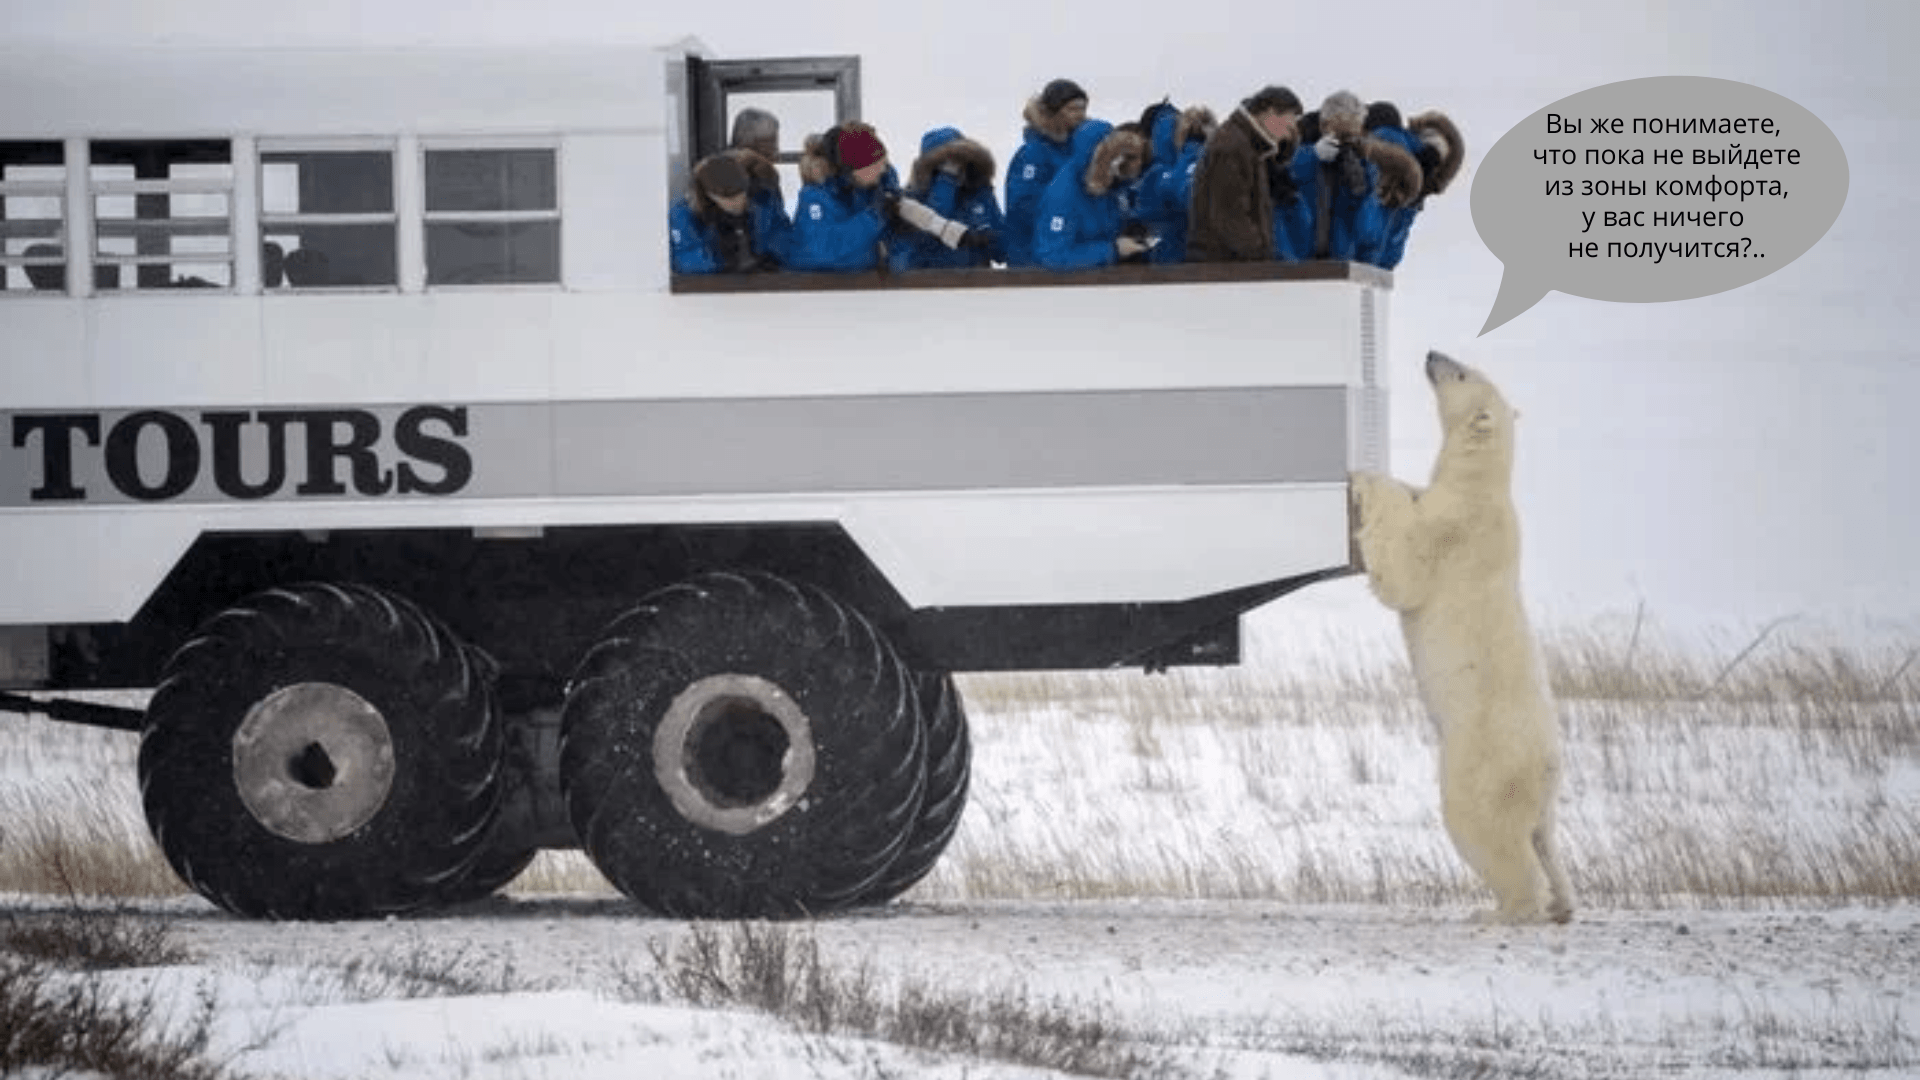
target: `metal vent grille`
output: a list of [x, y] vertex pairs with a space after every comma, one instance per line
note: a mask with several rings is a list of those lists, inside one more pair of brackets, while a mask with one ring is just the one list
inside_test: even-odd
[[1354, 428], [1358, 443], [1352, 458], [1360, 468], [1382, 472], [1387, 471], [1387, 392], [1380, 373], [1381, 338], [1375, 289], [1363, 289], [1360, 296], [1360, 354], [1362, 382], [1358, 395], [1356, 422]]

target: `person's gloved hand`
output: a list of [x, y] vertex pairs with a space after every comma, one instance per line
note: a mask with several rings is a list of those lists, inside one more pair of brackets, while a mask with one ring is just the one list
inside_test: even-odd
[[933, 236], [950, 250], [957, 248], [967, 230], [964, 224], [940, 215], [916, 199], [908, 197], [896, 200], [897, 215], [901, 221]]
[[997, 231], [991, 229], [975, 228], [966, 231], [961, 237], [959, 243], [960, 247], [967, 250], [990, 250], [996, 246], [999, 238]]
[[1149, 250], [1149, 245], [1144, 241], [1131, 236], [1122, 236], [1115, 241], [1115, 247], [1119, 258], [1123, 261], [1144, 255]]
[[890, 226], [898, 219], [902, 196], [897, 190], [885, 189], [877, 193], [872, 204], [883, 225]]
[[1339, 155], [1342, 145], [1337, 137], [1333, 135], [1324, 135], [1314, 146], [1316, 157], [1322, 162], [1331, 162]]

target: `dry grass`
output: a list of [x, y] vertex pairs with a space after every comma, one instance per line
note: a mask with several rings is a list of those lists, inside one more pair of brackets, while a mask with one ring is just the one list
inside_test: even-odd
[[656, 973], [644, 976], [622, 970], [617, 977], [631, 999], [652, 1002], [666, 998], [702, 1008], [748, 1008], [767, 1013], [806, 1033], [856, 1036], [931, 1051], [1032, 1066], [1081, 1077], [1150, 1077], [1170, 1073], [1170, 1066], [1108, 1024], [1060, 1001], [1036, 1001], [1023, 989], [971, 992], [935, 986], [912, 976], [884, 986], [866, 963], [844, 969], [824, 960], [811, 928], [748, 922], [727, 925], [695, 924], [677, 946], [649, 943]]
[[[972, 676], [960, 680], [977, 741], [972, 800], [953, 848], [912, 899], [1260, 898], [1294, 902], [1473, 905], [1484, 899], [1438, 825], [1434, 733], [1395, 650], [1320, 647], [1284, 667]], [[1906, 643], [1848, 648], [1796, 637], [1792, 623], [1678, 642], [1637, 619], [1629, 627], [1550, 630], [1543, 635], [1567, 741], [1567, 781], [1562, 804], [1563, 848], [1584, 904], [1619, 907], [1920, 900], [1920, 647]], [[2, 718], [0, 735], [0, 891], [107, 897], [169, 896], [183, 891], [146, 833], [133, 787], [132, 736]], [[545, 852], [509, 890], [515, 894], [609, 894], [607, 882], [579, 852]]]
[[205, 1058], [214, 1010], [214, 999], [204, 994], [184, 1025], [153, 995], [110, 994], [89, 972], [176, 963], [186, 957], [172, 942], [166, 925], [115, 912], [68, 911], [28, 917], [11, 916], [0, 933], [0, 1075], [103, 1076], [123, 1080], [219, 1080], [226, 1072]]
[[[1476, 905], [1485, 898], [1446, 840], [1438, 821], [1433, 732], [1402, 660], [1360, 648], [1343, 655], [1323, 648], [1292, 670], [1181, 670], [1159, 677], [1127, 672], [971, 676], [961, 683], [972, 714], [1006, 720], [1017, 748], [996, 763], [989, 743], [976, 774], [1024, 773], [1004, 790], [982, 783], [953, 852], [917, 895], [927, 899], [1181, 897], [1351, 903]], [[1624, 629], [1549, 632], [1544, 643], [1566, 730], [1567, 776], [1561, 828], [1569, 867], [1585, 903], [1616, 907], [1915, 900], [1920, 891], [1920, 646], [1852, 648], [1795, 640], [1783, 625], [1679, 648], [1641, 622]], [[1088, 790], [1085, 778], [1113, 770], [1117, 759], [1131, 779], [1124, 790]]]

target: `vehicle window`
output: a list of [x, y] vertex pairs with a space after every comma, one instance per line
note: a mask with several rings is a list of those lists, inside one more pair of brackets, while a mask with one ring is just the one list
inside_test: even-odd
[[839, 122], [833, 88], [793, 91], [753, 92], [732, 92], [727, 95], [725, 105], [729, 145], [741, 112], [748, 109], [758, 109], [775, 117], [779, 124], [779, 146], [774, 161], [782, 182], [782, 192], [790, 210], [802, 183], [798, 165], [806, 138], [810, 134], [824, 131]]
[[66, 213], [64, 146], [55, 140], [24, 142], [0, 142], [0, 290], [7, 293], [62, 292], [65, 288]]
[[394, 153], [390, 146], [345, 148], [263, 142], [259, 155], [262, 258], [262, 281], [264, 289], [392, 287], [398, 283], [397, 222], [394, 189]]
[[90, 143], [89, 190], [94, 201], [96, 289], [103, 292], [198, 287], [230, 288], [233, 283], [232, 249], [233, 175], [231, 143], [224, 140], [101, 141]]
[[558, 283], [560, 279], [557, 153], [552, 147], [530, 148], [428, 148], [425, 153], [425, 249], [428, 286], [515, 283]]

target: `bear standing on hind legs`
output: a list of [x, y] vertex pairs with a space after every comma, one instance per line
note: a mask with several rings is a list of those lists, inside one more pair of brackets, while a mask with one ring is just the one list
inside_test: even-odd
[[1554, 702], [1520, 596], [1518, 523], [1511, 496], [1515, 413], [1481, 372], [1431, 351], [1425, 369], [1437, 399], [1444, 439], [1428, 488], [1419, 490], [1377, 473], [1353, 474], [1358, 548], [1376, 597], [1400, 614], [1411, 665], [1424, 704], [1439, 728], [1443, 820], [1456, 849], [1495, 894], [1499, 906], [1487, 917], [1505, 923], [1571, 920], [1573, 898], [1554, 840], [1555, 810], [1560, 778], [1560, 739]]

